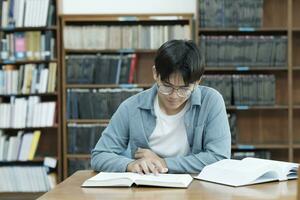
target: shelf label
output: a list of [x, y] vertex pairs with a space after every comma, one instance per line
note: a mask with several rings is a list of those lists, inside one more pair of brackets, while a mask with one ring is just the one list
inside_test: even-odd
[[242, 105], [240, 106], [236, 106], [237, 110], [248, 110], [249, 108], [249, 106]]
[[246, 149], [255, 149], [255, 146], [251, 145], [237, 145], [238, 150], [239, 149], [243, 149], [241, 150]]
[[134, 16], [124, 16], [122, 17], [118, 17], [118, 20], [121, 21], [138, 21], [138, 17]]
[[121, 49], [117, 51], [120, 53], [134, 53], [135, 51], [135, 50], [131, 48], [126, 48], [128, 49]]
[[136, 84], [119, 84], [120, 88], [136, 88], [139, 86]]
[[12, 60], [3, 60], [3, 63], [6, 64], [14, 64], [16, 62]]
[[236, 70], [239, 71], [249, 71], [249, 67], [247, 66], [236, 66]]
[[148, 18], [155, 20], [175, 20], [182, 19], [182, 17], [180, 16], [151, 16]]
[[251, 27], [239, 27], [238, 30], [242, 32], [254, 32], [255, 30], [255, 28]]

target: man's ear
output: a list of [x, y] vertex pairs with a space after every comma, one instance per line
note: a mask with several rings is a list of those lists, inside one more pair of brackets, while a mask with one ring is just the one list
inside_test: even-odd
[[152, 68], [153, 76], [154, 80], [157, 81], [158, 75], [157, 77], [157, 72], [154, 64]]
[[198, 86], [201, 82], [202, 84], [202, 76], [197, 82], [196, 80], [196, 83]]

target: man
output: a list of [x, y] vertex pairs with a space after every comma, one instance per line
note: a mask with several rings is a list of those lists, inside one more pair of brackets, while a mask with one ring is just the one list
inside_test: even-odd
[[[194, 42], [183, 40], [172, 40], [165, 43], [158, 49], [153, 68], [153, 76], [156, 82], [151, 88], [131, 97], [123, 102], [114, 114], [108, 126], [104, 131], [100, 139], [92, 151], [91, 167], [97, 171], [122, 172], [134, 172], [143, 174], [154, 173], [199, 173], [203, 167], [216, 161], [230, 157], [231, 147], [231, 136], [224, 102], [222, 96], [214, 89], [199, 85], [204, 69], [199, 50]], [[130, 152], [130, 156], [123, 156], [126, 149]]]

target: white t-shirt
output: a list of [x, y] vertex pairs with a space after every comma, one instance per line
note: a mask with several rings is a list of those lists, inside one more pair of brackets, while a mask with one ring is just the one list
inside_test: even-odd
[[189, 144], [187, 138], [187, 134], [186, 129], [184, 123], [184, 115], [187, 110], [189, 106], [189, 100], [183, 109], [178, 113], [174, 115], [167, 115], [160, 109], [158, 101], [158, 96], [156, 96], [154, 103], [154, 110], [157, 117], [156, 120], [156, 126], [153, 132], [149, 138], [149, 143], [151, 150], [160, 156], [164, 157], [183, 156], [189, 154], [190, 150]]

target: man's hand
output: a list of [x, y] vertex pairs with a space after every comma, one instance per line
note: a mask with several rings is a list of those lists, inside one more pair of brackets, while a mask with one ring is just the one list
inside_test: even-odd
[[167, 166], [164, 160], [164, 159], [161, 158], [153, 152], [151, 150], [147, 149], [138, 148], [138, 149], [135, 153], [135, 159], [138, 159], [128, 164], [127, 169], [127, 171], [131, 172], [135, 172], [141, 174], [145, 174], [152, 173], [156, 174], [161, 173], [165, 173], [168, 171]]

